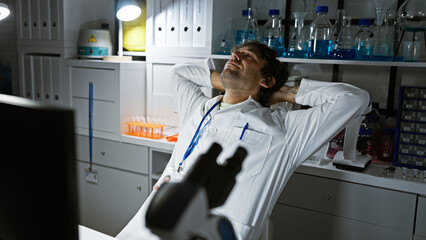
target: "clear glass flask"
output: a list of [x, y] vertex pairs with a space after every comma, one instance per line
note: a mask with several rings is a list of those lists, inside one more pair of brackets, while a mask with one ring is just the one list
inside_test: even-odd
[[351, 17], [349, 16], [343, 16], [343, 23], [339, 32], [339, 35], [336, 41], [335, 49], [333, 51], [333, 59], [346, 60], [350, 60], [355, 59], [356, 55], [355, 49], [353, 47], [353, 41], [351, 29]]
[[393, 59], [393, 51], [392, 44], [393, 38], [392, 40], [390, 36], [389, 27], [385, 24], [386, 18], [385, 18], [390, 7], [391, 1], [387, 0], [371, 0], [373, 3], [375, 11], [375, 18], [376, 16], [375, 23], [373, 29], [373, 44], [372, 55], [371, 60], [388, 61]]
[[332, 40], [333, 44], [336, 44], [338, 40], [340, 32], [342, 29], [343, 21], [343, 16], [345, 16], [345, 10], [343, 9], [337, 9], [336, 14], [336, 20], [333, 26], [332, 33]]
[[294, 12], [293, 14], [295, 18], [295, 24], [292, 36], [290, 40], [287, 55], [287, 57], [292, 58], [307, 58], [307, 42], [304, 32], [303, 34], [304, 24], [304, 20], [307, 14], [306, 12]]
[[284, 43], [284, 30], [279, 17], [279, 10], [277, 9], [270, 9], [269, 12], [270, 18], [266, 24], [265, 25], [264, 32], [262, 40], [268, 47], [273, 48], [276, 52], [278, 57], [284, 57], [286, 52], [285, 50]]
[[356, 54], [356, 59], [361, 60], [367, 59], [367, 60], [371, 57], [372, 51], [373, 34], [370, 28], [371, 24], [371, 20], [369, 19], [360, 19], [359, 22], [359, 28], [358, 32], [355, 33], [354, 38], [354, 47]]
[[227, 18], [226, 24], [226, 28], [225, 28], [223, 33], [222, 33], [219, 45], [219, 49], [217, 53], [220, 54], [230, 54], [234, 44], [235, 38], [232, 27], [232, 18]]
[[248, 15], [245, 27], [243, 33], [242, 44], [252, 41], [258, 41], [260, 40], [258, 24], [256, 18], [254, 17], [254, 13], [252, 9], [250, 7], [248, 10]]
[[248, 10], [246, 9], [244, 10], [242, 10], [242, 18], [239, 22], [237, 26], [237, 28], [235, 36], [235, 45], [239, 45], [242, 43], [243, 35], [246, 23], [247, 23], [248, 17]]
[[312, 23], [310, 27], [310, 35], [308, 43], [308, 58], [326, 59], [330, 59], [331, 47], [332, 47], [331, 40], [332, 26], [330, 22], [327, 17], [328, 10], [328, 6], [317, 6], [316, 10], [317, 14], [316, 18]]

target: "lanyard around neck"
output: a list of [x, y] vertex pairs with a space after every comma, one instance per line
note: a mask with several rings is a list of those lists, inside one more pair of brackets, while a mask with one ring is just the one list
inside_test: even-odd
[[179, 172], [184, 169], [182, 167], [183, 162], [187, 159], [194, 149], [197, 144], [202, 131], [203, 131], [205, 127], [210, 121], [210, 120], [201, 128], [202, 125], [206, 118], [212, 111], [215, 108], [220, 104], [221, 100], [219, 100], [205, 113], [198, 126], [197, 130], [196, 130], [192, 139], [184, 155], [182, 160], [179, 164], [178, 172]]

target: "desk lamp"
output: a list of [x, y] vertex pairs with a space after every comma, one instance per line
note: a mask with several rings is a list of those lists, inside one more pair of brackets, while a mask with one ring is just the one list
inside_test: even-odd
[[10, 11], [7, 5], [7, 4], [0, 2], [0, 21], [7, 17], [10, 13]]
[[123, 56], [123, 32], [122, 21], [131, 21], [139, 17], [141, 13], [141, 10], [135, 0], [119, 0], [117, 4], [117, 8], [116, 16], [119, 21], [118, 40], [118, 56], [106, 56], [102, 59], [109, 61], [107, 60], [114, 61], [131, 61], [133, 57], [129, 56]]

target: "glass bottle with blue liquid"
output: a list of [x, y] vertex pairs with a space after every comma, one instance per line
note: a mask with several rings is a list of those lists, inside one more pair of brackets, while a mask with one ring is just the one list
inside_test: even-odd
[[292, 36], [290, 40], [290, 41], [287, 53], [287, 57], [290, 58], [306, 58], [307, 56], [307, 43], [305, 35], [303, 31], [304, 29], [304, 20], [307, 15], [307, 12], [294, 12], [293, 14], [295, 18], [295, 24]]
[[335, 48], [332, 55], [333, 59], [344, 60], [350, 60], [355, 59], [356, 55], [355, 49], [353, 47], [353, 41], [351, 29], [351, 17], [349, 16], [343, 16], [343, 22], [338, 38], [336, 42]]
[[316, 10], [317, 14], [316, 18], [315, 18], [310, 27], [310, 37], [308, 43], [308, 57], [318, 59], [329, 59], [331, 54], [332, 40], [331, 42], [332, 26], [330, 22], [327, 17], [328, 10], [328, 6], [317, 6]]
[[354, 47], [356, 54], [356, 59], [359, 60], [369, 60], [371, 56], [372, 52], [373, 34], [370, 28], [371, 24], [371, 20], [369, 19], [360, 19], [359, 22], [359, 29], [357, 33], [355, 33], [354, 38]]
[[277, 9], [271, 9], [270, 8], [269, 13], [270, 18], [269, 19], [265, 25], [263, 35], [262, 42], [266, 44], [268, 47], [273, 48], [276, 52], [278, 57], [284, 57], [286, 52], [285, 50], [284, 43], [284, 31], [279, 14], [279, 10]]
[[260, 39], [258, 24], [256, 18], [254, 17], [254, 13], [252, 9], [250, 7], [248, 10], [248, 15], [245, 27], [243, 33], [242, 44], [252, 41], [259, 41]]
[[242, 10], [242, 18], [238, 24], [235, 36], [235, 45], [239, 45], [242, 44], [243, 35], [244, 31], [248, 18], [248, 10], [246, 9], [244, 10]]

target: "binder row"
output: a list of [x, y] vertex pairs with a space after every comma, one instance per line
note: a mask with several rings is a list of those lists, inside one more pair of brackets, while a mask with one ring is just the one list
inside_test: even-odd
[[207, 0], [156, 0], [154, 8], [154, 45], [158, 47], [206, 47], [207, 28], [206, 23]]

